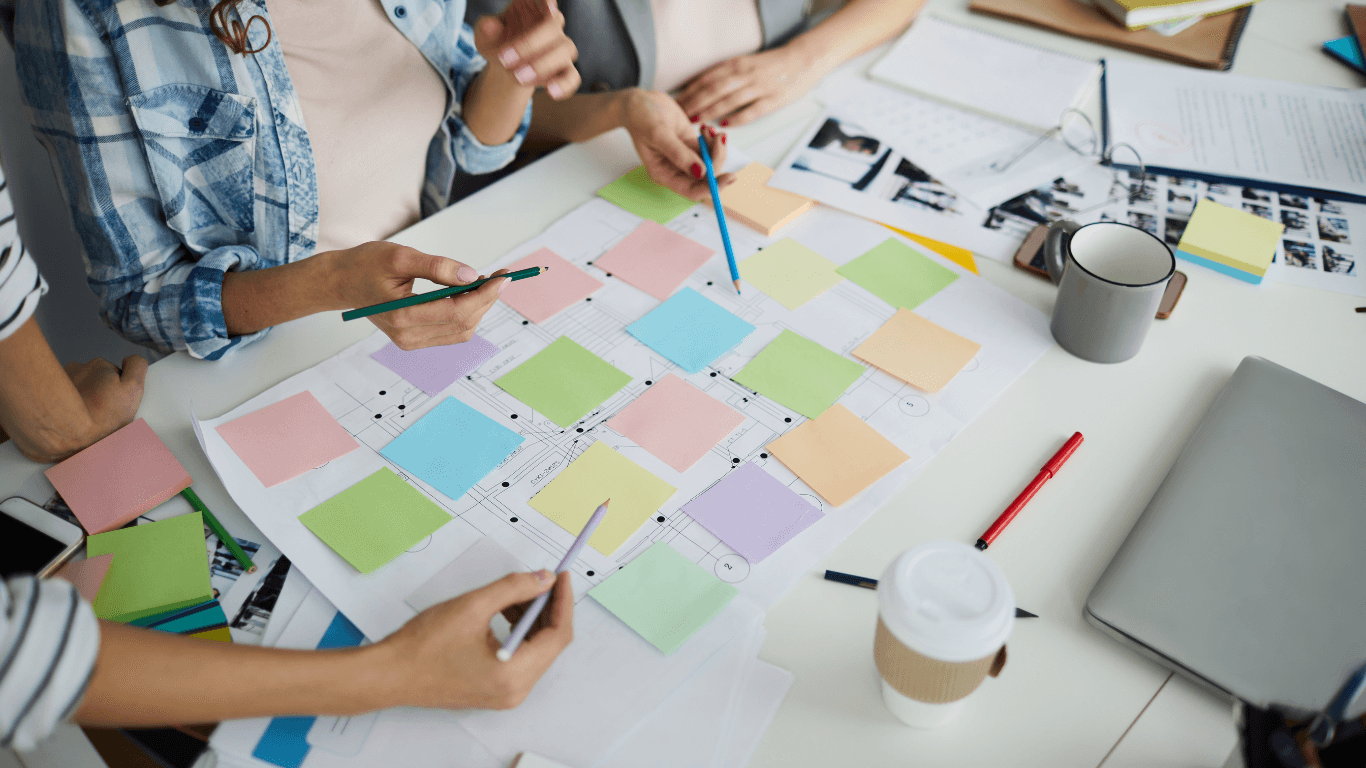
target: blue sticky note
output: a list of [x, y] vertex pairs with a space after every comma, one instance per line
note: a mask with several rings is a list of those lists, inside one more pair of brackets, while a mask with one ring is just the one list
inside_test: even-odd
[[[317, 718], [312, 716], [273, 717], [252, 753], [253, 757], [283, 768], [300, 768], [311, 749], [306, 737]], [[357, 647], [365, 637], [342, 613], [337, 612], [317, 646], [318, 650]]]
[[451, 499], [458, 499], [508, 457], [524, 442], [525, 438], [453, 397], [448, 397], [386, 446], [381, 452], [383, 456], [430, 485]]
[[756, 329], [752, 326], [690, 288], [685, 287], [638, 321], [627, 327], [628, 333], [681, 367], [690, 374], [696, 373], [733, 348]]
[[1366, 73], [1366, 63], [1359, 44], [1355, 37], [1351, 35], [1323, 42], [1323, 47], [1326, 52], [1357, 70]]

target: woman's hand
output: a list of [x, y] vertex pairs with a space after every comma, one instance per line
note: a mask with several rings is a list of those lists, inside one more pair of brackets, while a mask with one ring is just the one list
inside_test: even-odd
[[[702, 159], [698, 150], [699, 126], [693, 125], [674, 100], [662, 92], [634, 88], [623, 92], [622, 123], [628, 132], [643, 163], [654, 181], [689, 199], [700, 201], [709, 199], [709, 188]], [[708, 135], [708, 144], [714, 167], [719, 170], [725, 163], [726, 136], [706, 126], [700, 126]], [[718, 186], [723, 187], [734, 182], [734, 174], [718, 174]]]
[[582, 79], [573, 64], [577, 57], [577, 48], [564, 32], [564, 17], [554, 0], [512, 0], [502, 14], [480, 18], [474, 26], [476, 49], [489, 61], [490, 67], [499, 67], [519, 84], [528, 87], [544, 87], [549, 95], [558, 101], [576, 92]]
[[[329, 272], [334, 293], [346, 308], [360, 308], [413, 295], [414, 279], [421, 278], [446, 286], [469, 284], [480, 277], [476, 270], [457, 261], [380, 240], [349, 249], [330, 252]], [[369, 317], [402, 350], [462, 343], [469, 340], [483, 316], [496, 300], [508, 280], [491, 280], [475, 290], [454, 296]], [[494, 275], [506, 274], [504, 269]]]
[[[401, 705], [455, 709], [463, 708], [510, 709], [521, 703], [547, 669], [572, 640], [573, 595], [568, 572], [557, 578], [548, 571], [512, 574], [489, 585], [426, 610], [374, 648], [385, 657], [384, 666], [397, 671], [390, 678], [396, 689], [393, 701]], [[525, 604], [553, 586], [554, 593], [535, 629], [507, 662], [499, 661], [495, 655], [500, 646], [489, 625], [494, 615], [512, 607]]]
[[680, 108], [694, 121], [706, 122], [718, 120], [722, 127], [743, 125], [796, 100], [813, 88], [826, 74], [825, 69], [808, 60], [792, 43], [779, 48], [733, 58], [715, 65], [692, 79], [683, 89], [677, 98]]

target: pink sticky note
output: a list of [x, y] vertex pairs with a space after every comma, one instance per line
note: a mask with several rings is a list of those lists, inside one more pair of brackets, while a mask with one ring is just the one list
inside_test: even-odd
[[75, 586], [80, 595], [88, 602], [93, 603], [112, 563], [113, 554], [110, 553], [78, 561], [69, 562], [57, 571], [54, 575], [58, 578], [66, 580]]
[[46, 475], [88, 533], [94, 534], [116, 529], [174, 496], [191, 484], [192, 478], [143, 418], [135, 421], [46, 471]]
[[550, 271], [535, 277], [509, 283], [500, 296], [502, 301], [532, 322], [540, 324], [573, 304], [586, 298], [603, 287], [603, 283], [547, 248], [542, 248], [506, 268], [513, 272], [533, 266], [551, 267]]
[[311, 392], [305, 391], [216, 427], [218, 432], [267, 489], [347, 454], [358, 447], [357, 442], [327, 411]]
[[646, 220], [604, 255], [595, 260], [594, 265], [661, 300], [666, 300], [685, 280], [715, 253], [710, 249], [653, 221]]
[[679, 472], [685, 472], [745, 420], [741, 414], [671, 373], [655, 384], [606, 424], [609, 428], [630, 439]]

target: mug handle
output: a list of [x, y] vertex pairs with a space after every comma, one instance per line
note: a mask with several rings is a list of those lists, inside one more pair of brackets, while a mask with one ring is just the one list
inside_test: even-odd
[[1066, 260], [1064, 249], [1070, 241], [1071, 236], [1082, 227], [1077, 222], [1067, 219], [1062, 219], [1054, 222], [1049, 226], [1043, 248], [1045, 265], [1052, 281], [1055, 285], [1060, 283], [1066, 267]]

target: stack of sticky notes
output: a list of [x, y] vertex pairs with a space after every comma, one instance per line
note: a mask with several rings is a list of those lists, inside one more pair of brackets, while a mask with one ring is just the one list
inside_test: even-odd
[[135, 421], [46, 471], [46, 475], [88, 533], [96, 534], [116, 529], [174, 496], [191, 485], [191, 477], [143, 418]]
[[1199, 200], [1175, 252], [1178, 257], [1202, 265], [1249, 283], [1260, 284], [1273, 259], [1279, 239], [1284, 231], [1284, 225], [1247, 212], [1227, 207], [1207, 199]]
[[217, 599], [186, 608], [172, 610], [134, 620], [129, 623], [135, 626], [202, 639], [220, 642], [232, 642], [226, 615]]
[[57, 578], [64, 579], [75, 586], [79, 594], [88, 602], [94, 602], [112, 564], [112, 554], [108, 554], [69, 562], [53, 574]]
[[769, 237], [811, 209], [815, 204], [814, 199], [766, 186], [774, 170], [756, 162], [752, 162], [736, 174], [736, 180], [721, 191], [721, 199], [727, 215], [739, 222]]
[[113, 557], [93, 605], [96, 616], [125, 623], [153, 615], [190, 607], [207, 602], [213, 598], [202, 517], [199, 511], [161, 521], [101, 533], [87, 538], [87, 555], [93, 559], [105, 554]]

